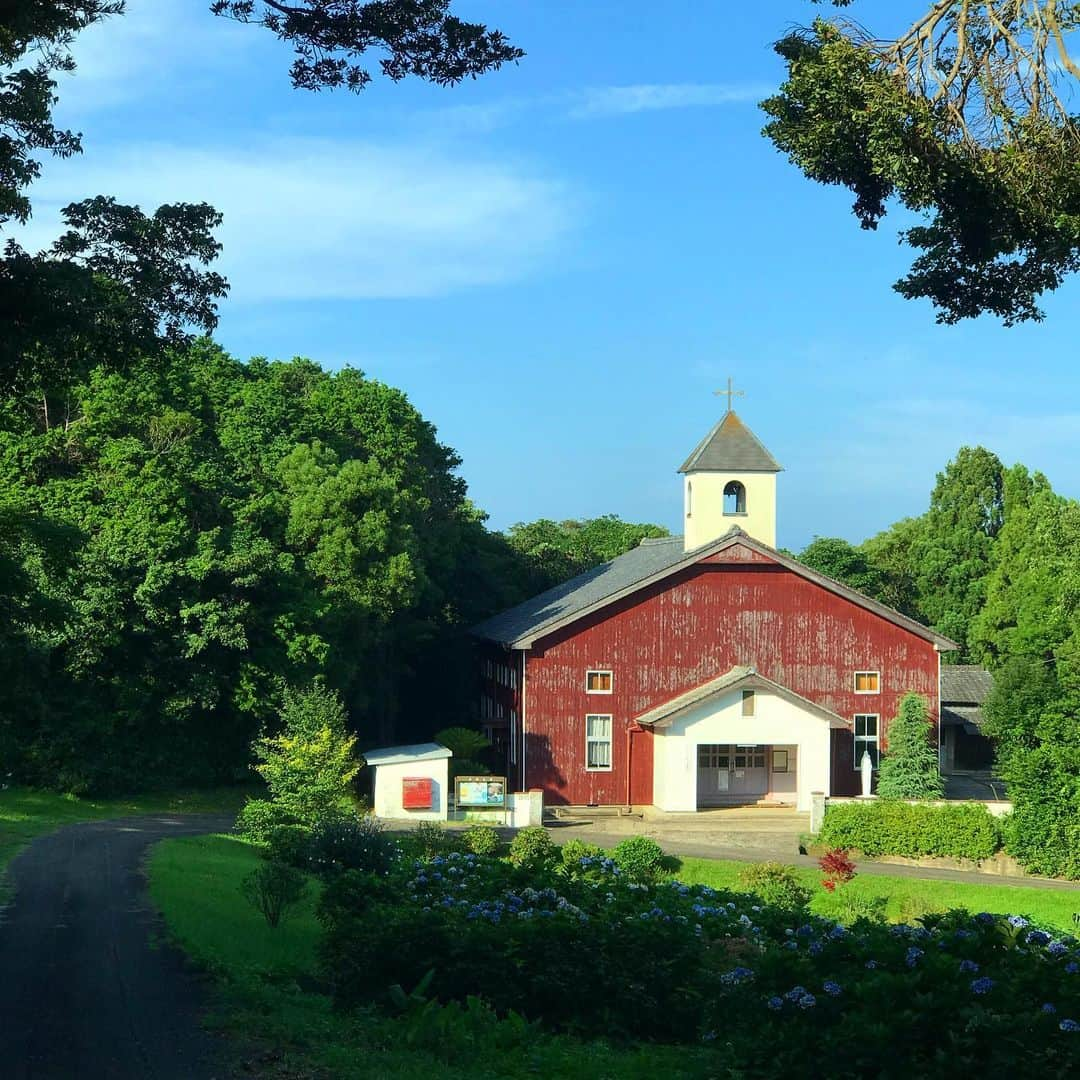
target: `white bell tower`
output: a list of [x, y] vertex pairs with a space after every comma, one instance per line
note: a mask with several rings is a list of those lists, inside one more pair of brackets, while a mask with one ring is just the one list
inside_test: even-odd
[[722, 419], [702, 440], [679, 469], [684, 476], [684, 549], [690, 551], [718, 538], [736, 525], [749, 535], [771, 547], [776, 547], [776, 475], [782, 468], [763, 445], [731, 408], [731, 399], [744, 393], [733, 389], [730, 377], [726, 390], [716, 392], [728, 396], [728, 408]]

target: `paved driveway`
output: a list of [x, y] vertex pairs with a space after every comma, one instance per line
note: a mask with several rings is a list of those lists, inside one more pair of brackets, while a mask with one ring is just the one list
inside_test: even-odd
[[0, 916], [0, 1075], [6, 1080], [212, 1080], [226, 1075], [217, 1062], [221, 1049], [217, 1041], [200, 1027], [201, 989], [177, 951], [154, 940], [154, 914], [148, 903], [140, 863], [148, 846], [161, 838], [227, 830], [233, 819], [206, 815], [140, 817], [73, 825], [36, 840], [10, 864], [14, 898]]

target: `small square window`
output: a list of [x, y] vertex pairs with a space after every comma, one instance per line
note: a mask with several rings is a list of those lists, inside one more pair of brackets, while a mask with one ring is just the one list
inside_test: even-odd
[[864, 671], [862, 672], [856, 672], [854, 678], [854, 685], [855, 693], [860, 694], [876, 694], [880, 693], [880, 676], [879, 672], [873, 671]]
[[751, 690], [743, 690], [741, 700], [741, 715], [745, 717], [753, 717], [755, 714], [755, 691]]
[[588, 670], [586, 677], [586, 692], [593, 694], [611, 694], [613, 690], [613, 673], [609, 670]]

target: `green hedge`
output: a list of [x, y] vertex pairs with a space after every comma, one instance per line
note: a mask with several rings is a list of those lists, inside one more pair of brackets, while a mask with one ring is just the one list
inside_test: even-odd
[[976, 803], [937, 805], [891, 801], [879, 801], [868, 803], [842, 803], [828, 807], [817, 841], [827, 846], [861, 851], [865, 856], [894, 855], [916, 858], [930, 856], [982, 859], [990, 857], [1002, 847], [1000, 826], [984, 805]]

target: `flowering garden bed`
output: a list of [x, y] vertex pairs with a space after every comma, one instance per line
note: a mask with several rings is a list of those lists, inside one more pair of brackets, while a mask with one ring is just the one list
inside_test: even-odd
[[850, 927], [794, 909], [766, 905], [753, 896], [626, 873], [612, 859], [595, 855], [564, 858], [546, 849], [516, 865], [504, 859], [458, 851], [395, 859], [384, 873], [345, 871], [332, 877], [322, 901], [322, 963], [338, 1005], [349, 1007], [386, 999], [388, 986], [416, 987], [443, 1002], [480, 998], [502, 1014], [517, 1013], [557, 1031], [627, 1041], [650, 1040], [715, 1047], [728, 1067], [755, 1075], [794, 1076], [814, 1061], [831, 1076], [937, 1075], [975, 1067], [997, 1076], [1020, 1066], [1037, 1075], [1066, 1076], [1080, 1066], [1080, 945], [1072, 938], [1035, 927], [1025, 918], [951, 912], [908, 927], [860, 919]]

